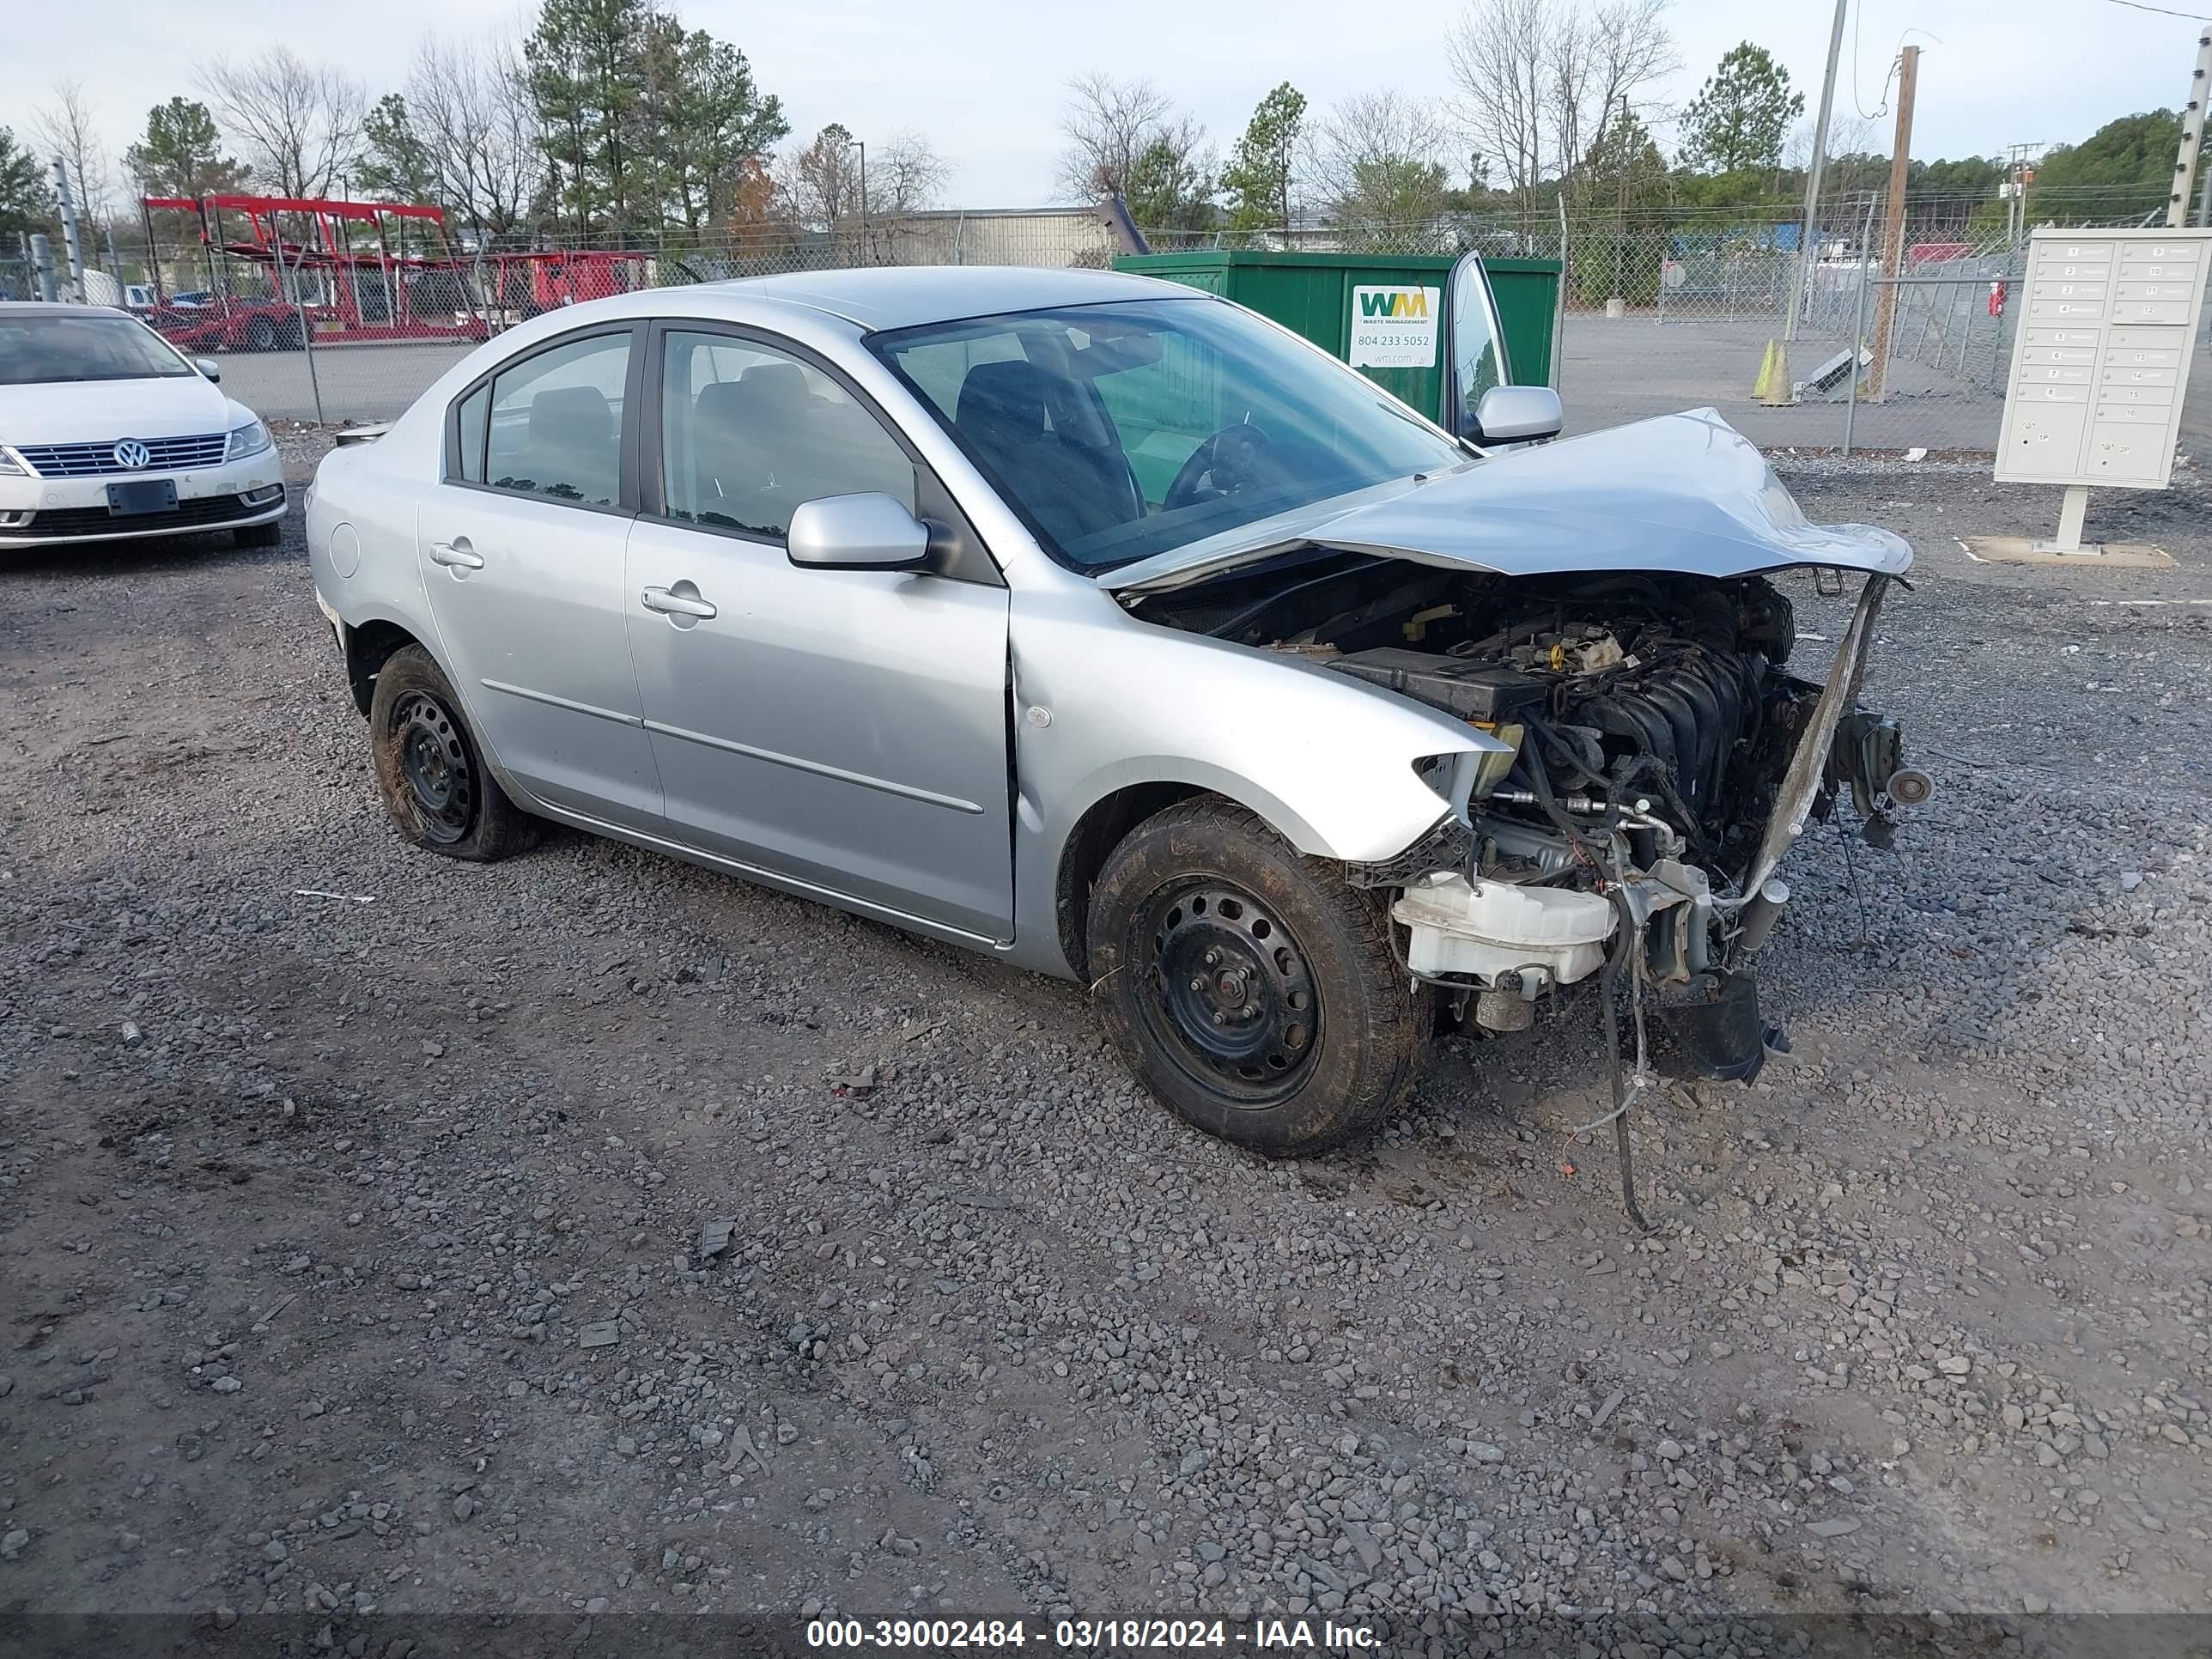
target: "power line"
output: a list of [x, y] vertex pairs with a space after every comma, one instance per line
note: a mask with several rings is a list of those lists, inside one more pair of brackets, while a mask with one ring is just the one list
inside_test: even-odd
[[2189, 13], [2144, 3], [2142, 0], [2111, 0], [2112, 3], [2145, 11], [2201, 21], [2212, 21], [2212, 15]]

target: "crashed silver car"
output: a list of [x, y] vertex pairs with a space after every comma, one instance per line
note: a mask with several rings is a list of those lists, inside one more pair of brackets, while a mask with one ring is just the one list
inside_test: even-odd
[[[1809, 525], [1755, 450], [1709, 410], [1554, 443], [1497, 447], [1558, 430], [1557, 398], [1538, 388], [1491, 388], [1455, 435], [1284, 329], [1231, 303], [1156, 282], [1087, 271], [951, 268], [830, 272], [635, 294], [542, 315], [474, 351], [388, 427], [353, 434], [321, 464], [307, 513], [314, 582], [368, 728], [377, 784], [400, 835], [428, 851], [479, 860], [522, 851], [542, 818], [629, 842], [1084, 982], [1129, 1063], [1163, 1102], [1201, 1129], [1273, 1153], [1328, 1147], [1403, 1101], [1440, 1013], [1508, 1032], [1578, 986], [1664, 1020], [1685, 1060], [1711, 1073], [1748, 1076], [1771, 1040], [1745, 965], [1788, 898], [1778, 866], [1808, 818], [1848, 791], [1875, 830], [1928, 784], [1902, 765], [1896, 726], [1856, 707], [1875, 615], [1911, 551], [1880, 529]], [[1860, 583], [1856, 612], [1823, 684], [1792, 676], [1792, 606], [1772, 578], [1806, 568]]]

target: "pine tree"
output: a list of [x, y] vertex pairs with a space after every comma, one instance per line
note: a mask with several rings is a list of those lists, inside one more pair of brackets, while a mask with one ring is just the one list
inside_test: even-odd
[[1745, 41], [1729, 51], [1685, 112], [1683, 159], [1690, 164], [1721, 174], [1778, 165], [1790, 126], [1804, 111], [1804, 95], [1791, 89], [1789, 74], [1765, 49]]

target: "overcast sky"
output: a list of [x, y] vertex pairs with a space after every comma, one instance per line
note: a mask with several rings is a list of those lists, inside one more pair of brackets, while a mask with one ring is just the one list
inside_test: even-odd
[[[1201, 118], [1224, 151], [1263, 93], [1287, 78], [1317, 105], [1382, 85], [1439, 96], [1450, 91], [1441, 38], [1459, 8], [1448, 0], [1124, 0], [1079, 7], [1052, 0], [812, 0], [773, 6], [686, 0], [681, 16], [744, 48], [763, 87], [781, 95], [797, 134], [841, 120], [862, 138], [913, 127], [952, 163], [948, 205], [1025, 206], [1051, 200], [1064, 81], [1085, 69], [1151, 77]], [[2076, 141], [2114, 116], [2181, 102], [2199, 26], [2102, 0], [1863, 0], [1845, 41], [1838, 118], [1876, 111], [1901, 37], [1923, 46], [1914, 152], [1926, 157], [1996, 153], [2009, 143]], [[12, 0], [6, 31], [12, 63], [0, 123], [22, 131], [58, 78], [78, 79], [95, 104], [117, 156], [155, 102], [190, 88], [191, 65], [212, 48], [249, 56], [259, 42], [283, 41], [305, 57], [340, 61], [377, 93], [396, 87], [422, 34], [495, 29], [520, 15], [514, 0], [391, 0], [320, 6], [289, 0], [225, 0], [212, 11], [167, 0], [104, 0], [82, 6]], [[1770, 48], [1815, 104], [1831, 9], [1822, 0], [1676, 0], [1670, 19], [1685, 67], [1656, 94], [1677, 106], [1692, 95], [1723, 52], [1746, 38]], [[1889, 119], [1881, 118], [1870, 148], [1887, 152]]]

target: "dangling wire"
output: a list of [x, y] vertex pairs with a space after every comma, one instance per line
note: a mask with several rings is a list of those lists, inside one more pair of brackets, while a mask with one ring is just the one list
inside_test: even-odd
[[[1642, 995], [1644, 929], [1636, 920], [1626, 899], [1625, 877], [1617, 845], [1613, 854], [1616, 880], [1611, 898], [1620, 921], [1620, 940], [1608, 954], [1602, 974], [1601, 994], [1613, 1109], [1574, 1133], [1589, 1133], [1610, 1121], [1613, 1123], [1625, 1212], [1640, 1231], [1648, 1234], [1656, 1231], [1641, 1212], [1636, 1197], [1627, 1111], [1650, 1085]], [[1627, 961], [1631, 973], [1630, 996], [1637, 1050], [1634, 1078], [1624, 1076], [1615, 996], [1621, 965]]]
[[1868, 914], [1856, 872], [1853, 842], [1855, 838], [1845, 828], [1839, 811], [1834, 820], [1844, 849], [1850, 884], [1856, 907], [1859, 923], [1858, 944], [1863, 947], [1870, 943], [1869, 927]]

